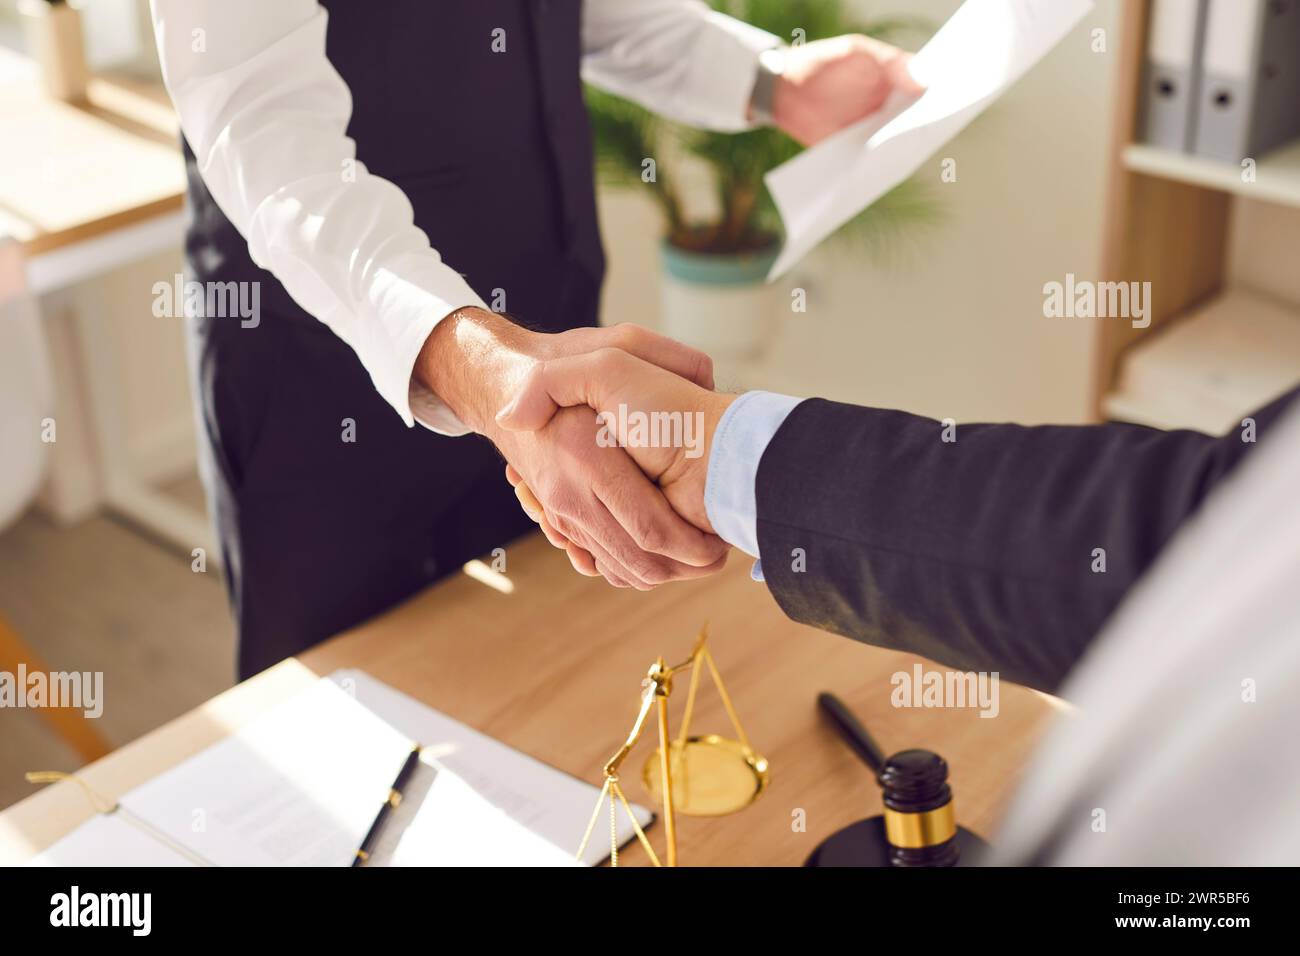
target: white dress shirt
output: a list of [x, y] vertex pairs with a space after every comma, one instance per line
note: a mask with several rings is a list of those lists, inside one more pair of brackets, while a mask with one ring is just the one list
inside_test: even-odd
[[[788, 415], [803, 399], [762, 391], [750, 391], [733, 401], [718, 423], [709, 456], [704, 503], [709, 522], [719, 537], [753, 557], [758, 558], [756, 484], [758, 468], [767, 446]], [[760, 561], [756, 561], [750, 575], [757, 581], [763, 580]]]
[[[315, 0], [152, 0], [153, 20], [165, 82], [204, 181], [220, 209], [247, 240], [253, 262], [274, 275], [303, 309], [322, 321], [356, 352], [376, 387], [409, 426], [415, 420], [449, 435], [467, 431], [443, 404], [412, 381], [414, 361], [435, 324], [460, 307], [487, 307], [450, 262], [446, 264], [414, 222], [411, 204], [401, 189], [355, 162], [356, 145], [346, 134], [352, 107], [349, 89], [326, 57], [327, 13]], [[747, 129], [746, 115], [760, 52], [777, 44], [777, 38], [713, 11], [697, 0], [585, 0], [582, 28], [585, 79], [678, 121], [725, 131]]]

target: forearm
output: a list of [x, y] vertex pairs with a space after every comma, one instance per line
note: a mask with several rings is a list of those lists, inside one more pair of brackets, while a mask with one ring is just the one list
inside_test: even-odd
[[409, 390], [414, 362], [434, 325], [454, 309], [483, 303], [457, 272], [447, 266], [415, 224], [410, 201], [395, 184], [369, 173], [355, 157], [355, 143], [345, 134], [351, 114], [351, 94], [325, 54], [326, 12], [313, 0], [153, 0], [153, 14], [164, 78], [205, 183], [223, 213], [247, 240], [252, 261], [275, 275], [298, 304], [329, 327], [355, 350], [380, 393], [411, 424]]
[[489, 434], [496, 414], [515, 392], [538, 358], [539, 336], [516, 325], [505, 317], [482, 309], [471, 308], [456, 311], [438, 324], [426, 341], [415, 363], [414, 377], [417, 382], [442, 399], [456, 416], [474, 433]]

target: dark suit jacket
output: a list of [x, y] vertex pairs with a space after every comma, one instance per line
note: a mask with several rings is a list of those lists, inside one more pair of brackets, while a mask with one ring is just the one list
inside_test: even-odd
[[[800, 403], [786, 419], [763, 454], [756, 481], [758, 540], [765, 579], [784, 612], [798, 621], [876, 645], [911, 651], [962, 670], [997, 671], [1006, 679], [1054, 691], [1131, 587], [1150, 566], [1181, 524], [1255, 446], [1236, 429], [1223, 438], [1123, 424], [1027, 427], [1009, 424], [958, 425], [955, 442], [943, 442], [940, 422], [902, 412], [859, 407], [815, 399]], [[1300, 393], [1299, 388], [1254, 414], [1257, 440], [1266, 442], [1271, 426]]]

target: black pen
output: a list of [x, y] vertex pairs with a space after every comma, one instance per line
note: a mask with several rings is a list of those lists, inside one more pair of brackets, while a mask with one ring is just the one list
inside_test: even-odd
[[420, 754], [420, 748], [417, 746], [411, 751], [399, 772], [392, 786], [388, 797], [379, 811], [355, 855], [351, 865], [354, 867], [363, 865], [369, 858], [372, 847], [384, 822], [392, 811], [400, 803], [405, 786], [414, 770]]

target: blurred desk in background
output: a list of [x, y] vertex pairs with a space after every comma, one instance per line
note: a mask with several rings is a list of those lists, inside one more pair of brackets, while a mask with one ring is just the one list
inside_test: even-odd
[[[850, 822], [882, 811], [878, 786], [818, 713], [816, 695], [829, 689], [846, 701], [889, 753], [916, 745], [935, 750], [949, 761], [958, 822], [991, 837], [1042, 727], [1057, 705], [1052, 699], [1009, 683], [1002, 686], [998, 716], [981, 719], [976, 709], [904, 709], [891, 706], [892, 674], [911, 670], [917, 658], [864, 645], [792, 623], [784, 617], [764, 586], [749, 580], [749, 560], [737, 552], [718, 576], [645, 593], [620, 591], [578, 574], [537, 534], [507, 547], [508, 571], [500, 576], [482, 564], [440, 583], [373, 621], [242, 683], [189, 713], [85, 768], [80, 774], [97, 791], [114, 798], [223, 737], [336, 668], [358, 668], [466, 724], [589, 782], [599, 783], [601, 767], [623, 741], [637, 709], [640, 681], [659, 654], [675, 660], [688, 654], [701, 624], [709, 621], [712, 651], [752, 743], [771, 763], [771, 785], [751, 807], [729, 817], [677, 819], [682, 865], [800, 865], [821, 840]], [[0, 813], [0, 864], [21, 864], [89, 817], [89, 806], [77, 786], [65, 780]], [[704, 733], [730, 729], [720, 702], [704, 681], [691, 725]], [[654, 742], [640, 742], [626, 765], [637, 775]], [[634, 845], [619, 854], [625, 864], [645, 864], [644, 850]], [[639, 778], [624, 782], [630, 800], [647, 799]], [[658, 825], [648, 832], [653, 843], [663, 846]]]
[[[111, 233], [115, 245], [135, 237], [120, 231], [180, 212], [185, 189], [185, 172], [179, 149], [179, 126], [162, 86], [100, 75], [91, 82], [87, 104], [73, 105], [44, 97], [36, 81], [34, 64], [22, 56], [0, 49], [0, 208], [0, 230], [22, 242], [30, 264], [29, 281], [36, 294], [56, 286], [61, 275], [39, 261], [46, 255]], [[95, 268], [88, 262], [77, 270], [85, 274]], [[130, 254], [132, 243], [128, 242], [118, 254]]]
[[[206, 516], [154, 490], [135, 473], [124, 429], [118, 374], [102, 308], [92, 296], [70, 297], [75, 286], [158, 253], [183, 248], [185, 172], [179, 145], [179, 125], [162, 85], [109, 75], [96, 76], [90, 83], [87, 102], [74, 105], [43, 96], [31, 60], [0, 49], [0, 235], [15, 238], [23, 248], [27, 289], [47, 314], [74, 312], [71, 335], [46, 323], [65, 402], [58, 410], [60, 436], [92, 435], [91, 447], [61, 450], [76, 462], [63, 468], [56, 459], [52, 510], [65, 521], [82, 517], [100, 503], [189, 551], [198, 545], [212, 549]], [[94, 470], [98, 481], [90, 483], [85, 473]], [[172, 275], [157, 277], [171, 285]]]

